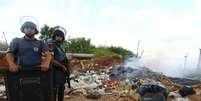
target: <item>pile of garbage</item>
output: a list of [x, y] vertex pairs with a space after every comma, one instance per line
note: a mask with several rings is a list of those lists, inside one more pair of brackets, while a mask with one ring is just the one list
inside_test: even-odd
[[[125, 99], [121, 101], [179, 101], [201, 101], [201, 82], [198, 80], [196, 80], [181, 78], [168, 77], [160, 73], [155, 72], [145, 67], [139, 67], [133, 68], [129, 67], [125, 67], [122, 65], [114, 65], [110, 67], [103, 69], [95, 70], [77, 71], [73, 71], [70, 76], [71, 80], [71, 84], [72, 88], [69, 89], [67, 85], [66, 84], [65, 97], [67, 99], [69, 99], [69, 101], [73, 101], [76, 99], [72, 100], [73, 96], [77, 96], [75, 98], [80, 96], [85, 97], [82, 99], [93, 99], [99, 101], [116, 101], [116, 99]], [[6, 98], [5, 95], [5, 88], [4, 83], [1, 83], [0, 88], [0, 98]], [[109, 97], [114, 99], [105, 98]], [[82, 100], [85, 101], [89, 101], [87, 100]]]
[[[78, 72], [76, 71], [72, 73], [71, 78], [71, 83], [73, 90], [67, 93], [70, 96], [74, 94], [79, 94], [83, 95], [88, 99], [100, 99], [104, 95], [109, 95], [116, 96], [122, 98], [127, 98], [131, 99], [128, 101], [201, 101], [201, 100], [191, 100], [194, 98], [201, 99], [200, 94], [201, 96], [201, 85], [200, 81], [196, 80], [192, 80], [188, 79], [187, 84], [189, 85], [185, 85], [185, 83], [178, 83], [179, 82], [185, 81], [187, 79], [183, 79], [175, 78], [171, 77], [171, 78], [166, 76], [161, 73], [154, 72], [151, 70], [145, 67], [131, 68], [126, 68], [121, 65], [114, 65], [107, 69], [93, 70], [88, 70], [84, 72]], [[192, 96], [196, 96], [197, 97], [192, 97]]]

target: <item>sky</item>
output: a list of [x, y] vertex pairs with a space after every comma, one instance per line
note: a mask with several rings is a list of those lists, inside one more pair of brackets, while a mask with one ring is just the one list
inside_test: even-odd
[[139, 51], [144, 50], [143, 57], [145, 64], [149, 66], [157, 69], [164, 66], [166, 68], [173, 67], [184, 68], [184, 56], [187, 55], [187, 67], [195, 68], [198, 62], [199, 50], [201, 47], [201, 0], [0, 0], [0, 33], [5, 32], [9, 43], [14, 37], [20, 37], [24, 35], [20, 31], [20, 18], [23, 16], [32, 16], [38, 19], [39, 27], [41, 27], [45, 24], [51, 26], [60, 25], [66, 28], [67, 32], [67, 37], [83, 37], [90, 38], [93, 44], [97, 46], [104, 45], [111, 46], [109, 45], [117, 46], [121, 46], [136, 53], [138, 40], [140, 40], [140, 44]]

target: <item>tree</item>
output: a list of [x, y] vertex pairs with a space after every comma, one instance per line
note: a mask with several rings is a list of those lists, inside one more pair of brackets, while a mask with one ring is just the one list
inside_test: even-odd
[[109, 58], [113, 58], [116, 57], [121, 58], [122, 56], [116, 53], [112, 52], [109, 48], [105, 47], [98, 47], [94, 49], [93, 48], [93, 53], [96, 54], [97, 57]]
[[64, 45], [67, 52], [78, 53], [92, 53], [92, 51], [95, 47], [95, 46], [91, 44], [91, 40], [90, 39], [86, 39], [82, 37], [83, 38], [74, 38], [66, 40]]
[[[71, 38], [64, 41], [64, 47], [66, 52], [77, 53], [93, 53], [97, 55], [95, 56], [102, 57], [121, 57], [126, 58], [130, 56], [131, 56], [135, 55], [130, 51], [121, 47], [116, 47], [112, 46], [108, 47], [98, 47], [96, 48], [95, 46], [91, 44], [91, 39], [86, 39], [83, 37], [79, 38]], [[48, 26], [49, 25], [44, 25], [41, 29], [41, 35], [38, 37], [42, 40], [46, 42], [48, 42], [46, 41], [52, 38], [52, 34], [54, 30], [53, 28]]]
[[133, 52], [128, 50], [121, 47], [117, 47], [111, 46], [112, 47], [108, 47], [108, 49], [115, 53], [120, 55], [124, 58], [131, 57], [129, 56], [134, 56]]
[[6, 42], [0, 42], [0, 51], [6, 51], [8, 48], [8, 46]]
[[53, 35], [52, 34], [54, 30], [53, 28], [48, 26], [49, 25], [44, 25], [41, 29], [40, 33], [42, 34], [39, 36], [39, 39], [45, 41], [43, 42], [47, 42], [50, 38], [51, 39]]

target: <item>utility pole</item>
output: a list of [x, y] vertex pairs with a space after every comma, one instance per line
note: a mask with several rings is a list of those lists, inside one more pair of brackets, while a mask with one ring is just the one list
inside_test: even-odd
[[8, 46], [8, 42], [6, 38], [4, 31], [3, 33], [2, 33], [6, 42], [7, 48]]
[[106, 40], [105, 39], [104, 46], [106, 49], [107, 45]]
[[184, 61], [184, 71], [185, 73], [187, 62], [188, 54], [187, 54], [183, 57], [185, 58]]
[[200, 67], [201, 63], [201, 49], [199, 49], [200, 53], [199, 52], [199, 57], [197, 66], [197, 70], [201, 69], [201, 65]]
[[139, 48], [140, 40], [138, 40], [137, 49], [136, 57], [138, 58], [139, 52], [138, 54]]
[[139, 58], [141, 58], [144, 52], [144, 50], [143, 50], [140, 55]]

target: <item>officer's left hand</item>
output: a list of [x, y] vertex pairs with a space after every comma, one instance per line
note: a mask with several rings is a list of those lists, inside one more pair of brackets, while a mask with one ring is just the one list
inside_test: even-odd
[[67, 69], [65, 65], [62, 65], [62, 69], [65, 73], [67, 70]]
[[9, 71], [12, 72], [17, 72], [19, 68], [20, 67], [16, 64], [13, 64], [9, 65]]

